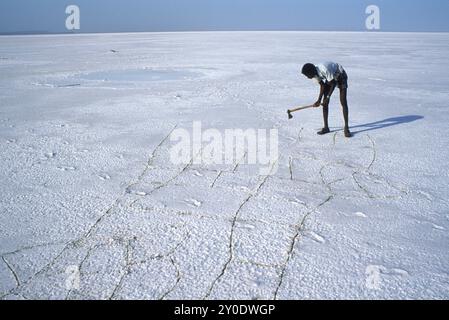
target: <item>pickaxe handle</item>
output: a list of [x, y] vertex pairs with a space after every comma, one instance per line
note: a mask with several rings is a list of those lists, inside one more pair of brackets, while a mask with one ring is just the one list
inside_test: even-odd
[[288, 110], [290, 113], [306, 109], [313, 108], [314, 106], [315, 105], [310, 105], [308, 106], [302, 106], [292, 109]]
[[292, 109], [287, 110], [288, 115], [289, 119], [293, 118], [294, 117], [290, 114], [293, 112], [294, 112], [306, 109], [313, 108], [314, 106], [315, 105], [310, 105], [308, 106], [302, 106]]

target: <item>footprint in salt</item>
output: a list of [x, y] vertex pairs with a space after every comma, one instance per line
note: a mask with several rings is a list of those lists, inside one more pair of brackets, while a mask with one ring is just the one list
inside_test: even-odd
[[108, 174], [102, 173], [103, 174], [99, 174], [98, 176], [101, 180], [105, 181], [106, 180], [110, 180], [111, 178]]
[[202, 204], [203, 203], [199, 201], [192, 198], [193, 199], [186, 199], [185, 202], [189, 205], [193, 207], [197, 207], [197, 208], [201, 206]]
[[305, 234], [305, 235], [312, 239], [313, 240], [319, 243], [324, 243], [326, 242], [324, 238], [320, 235], [312, 231], [310, 231]]
[[202, 177], [203, 177], [203, 174], [198, 171], [199, 170], [194, 170], [194, 172], [193, 172], [195, 176]]
[[243, 229], [252, 230], [256, 228], [256, 226], [255, 225], [248, 222], [242, 221], [238, 221], [237, 227], [238, 225], [238, 227]]
[[440, 230], [445, 230], [445, 228], [439, 225], [433, 224], [432, 223], [432, 227], [435, 229]]
[[355, 212], [354, 215], [358, 217], [367, 218], [367, 215], [362, 212]]
[[409, 276], [410, 275], [409, 272], [403, 269], [397, 268], [393, 268], [388, 271], [388, 274], [393, 275], [405, 276]]
[[307, 206], [307, 205], [304, 201], [300, 200], [295, 197], [296, 198], [288, 199], [289, 202], [299, 205], [302, 205]]
[[76, 167], [70, 166], [58, 166], [57, 169], [63, 171], [75, 171], [76, 169]]
[[240, 186], [237, 188], [239, 191], [247, 192], [247, 193], [252, 191], [247, 187], [245, 186]]

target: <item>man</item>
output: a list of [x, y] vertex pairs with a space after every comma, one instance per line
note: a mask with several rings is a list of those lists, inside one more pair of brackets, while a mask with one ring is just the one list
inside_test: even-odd
[[337, 85], [340, 90], [340, 100], [342, 107], [345, 124], [344, 131], [345, 137], [352, 137], [351, 133], [349, 129], [348, 119], [349, 115], [347, 100], [348, 76], [342, 66], [337, 63], [331, 62], [326, 62], [316, 65], [309, 63], [305, 64], [302, 69], [302, 72], [307, 78], [316, 80], [320, 85], [320, 92], [318, 100], [314, 103], [314, 107], [323, 106], [323, 115], [324, 125], [323, 129], [316, 133], [320, 135], [326, 134], [330, 132], [328, 124], [328, 118], [329, 102], [334, 90]]

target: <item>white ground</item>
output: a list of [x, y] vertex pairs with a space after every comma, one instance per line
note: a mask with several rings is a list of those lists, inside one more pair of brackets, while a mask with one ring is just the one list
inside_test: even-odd
[[[449, 119], [448, 34], [289, 33], [183, 33], [175, 34], [126, 34], [55, 36], [0, 37], [0, 297], [7, 299], [114, 299], [245, 298], [249, 299], [370, 298], [449, 298]], [[244, 166], [215, 167], [200, 165], [176, 166], [168, 162], [169, 134], [174, 127], [190, 129], [193, 120], [201, 120], [205, 128], [279, 128], [280, 168], [272, 177], [259, 176]], [[330, 121], [335, 131], [325, 137], [314, 134], [322, 126], [320, 109], [302, 111], [288, 122], [286, 108], [316, 101], [317, 87], [298, 73], [303, 62], [338, 61], [346, 68], [350, 78], [349, 101], [354, 137], [346, 140], [341, 133], [342, 118], [337, 93], [331, 105]], [[80, 269], [80, 283], [77, 289], [76, 270]]]

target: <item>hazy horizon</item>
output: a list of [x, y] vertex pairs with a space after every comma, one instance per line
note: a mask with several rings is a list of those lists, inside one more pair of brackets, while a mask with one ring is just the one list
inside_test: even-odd
[[395, 33], [414, 34], [412, 33], [421, 34], [444, 34], [449, 33], [449, 31], [381, 31], [383, 30], [375, 31], [368, 31], [364, 30], [354, 31], [345, 31], [323, 30], [186, 30], [184, 31], [124, 31], [84, 32], [70, 32], [72, 31], [60, 32], [31, 31], [15, 32], [0, 32], [0, 36], [28, 36], [49, 35], [47, 36], [56, 35], [79, 35], [102, 34], [123, 34], [146, 33], [210, 33], [253, 33], [264, 32], [271, 33], [269, 32], [277, 33], [275, 32], [284, 33], [294, 32], [301, 33], [389, 33], [393, 34]]
[[[28, 34], [97, 33], [158, 32], [236, 31], [366, 31], [365, 22], [367, 15], [365, 11], [368, 5], [377, 5], [380, 10], [380, 32], [449, 32], [449, 0], [435, 0], [425, 1], [413, 0], [406, 2], [399, 0], [342, 0], [338, 2], [331, 0], [249, 0], [245, 1], [231, 0], [226, 1], [216, 0], [197, 0], [193, 2], [185, 0], [154, 0], [150, 1], [140, 0], [98, 0], [94, 1], [84, 0], [71, 1], [41, 0], [37, 3], [26, 0], [2, 0], [0, 4], [0, 34]], [[77, 5], [80, 9], [81, 29], [68, 32], [65, 26], [67, 15], [65, 10], [68, 5]]]

